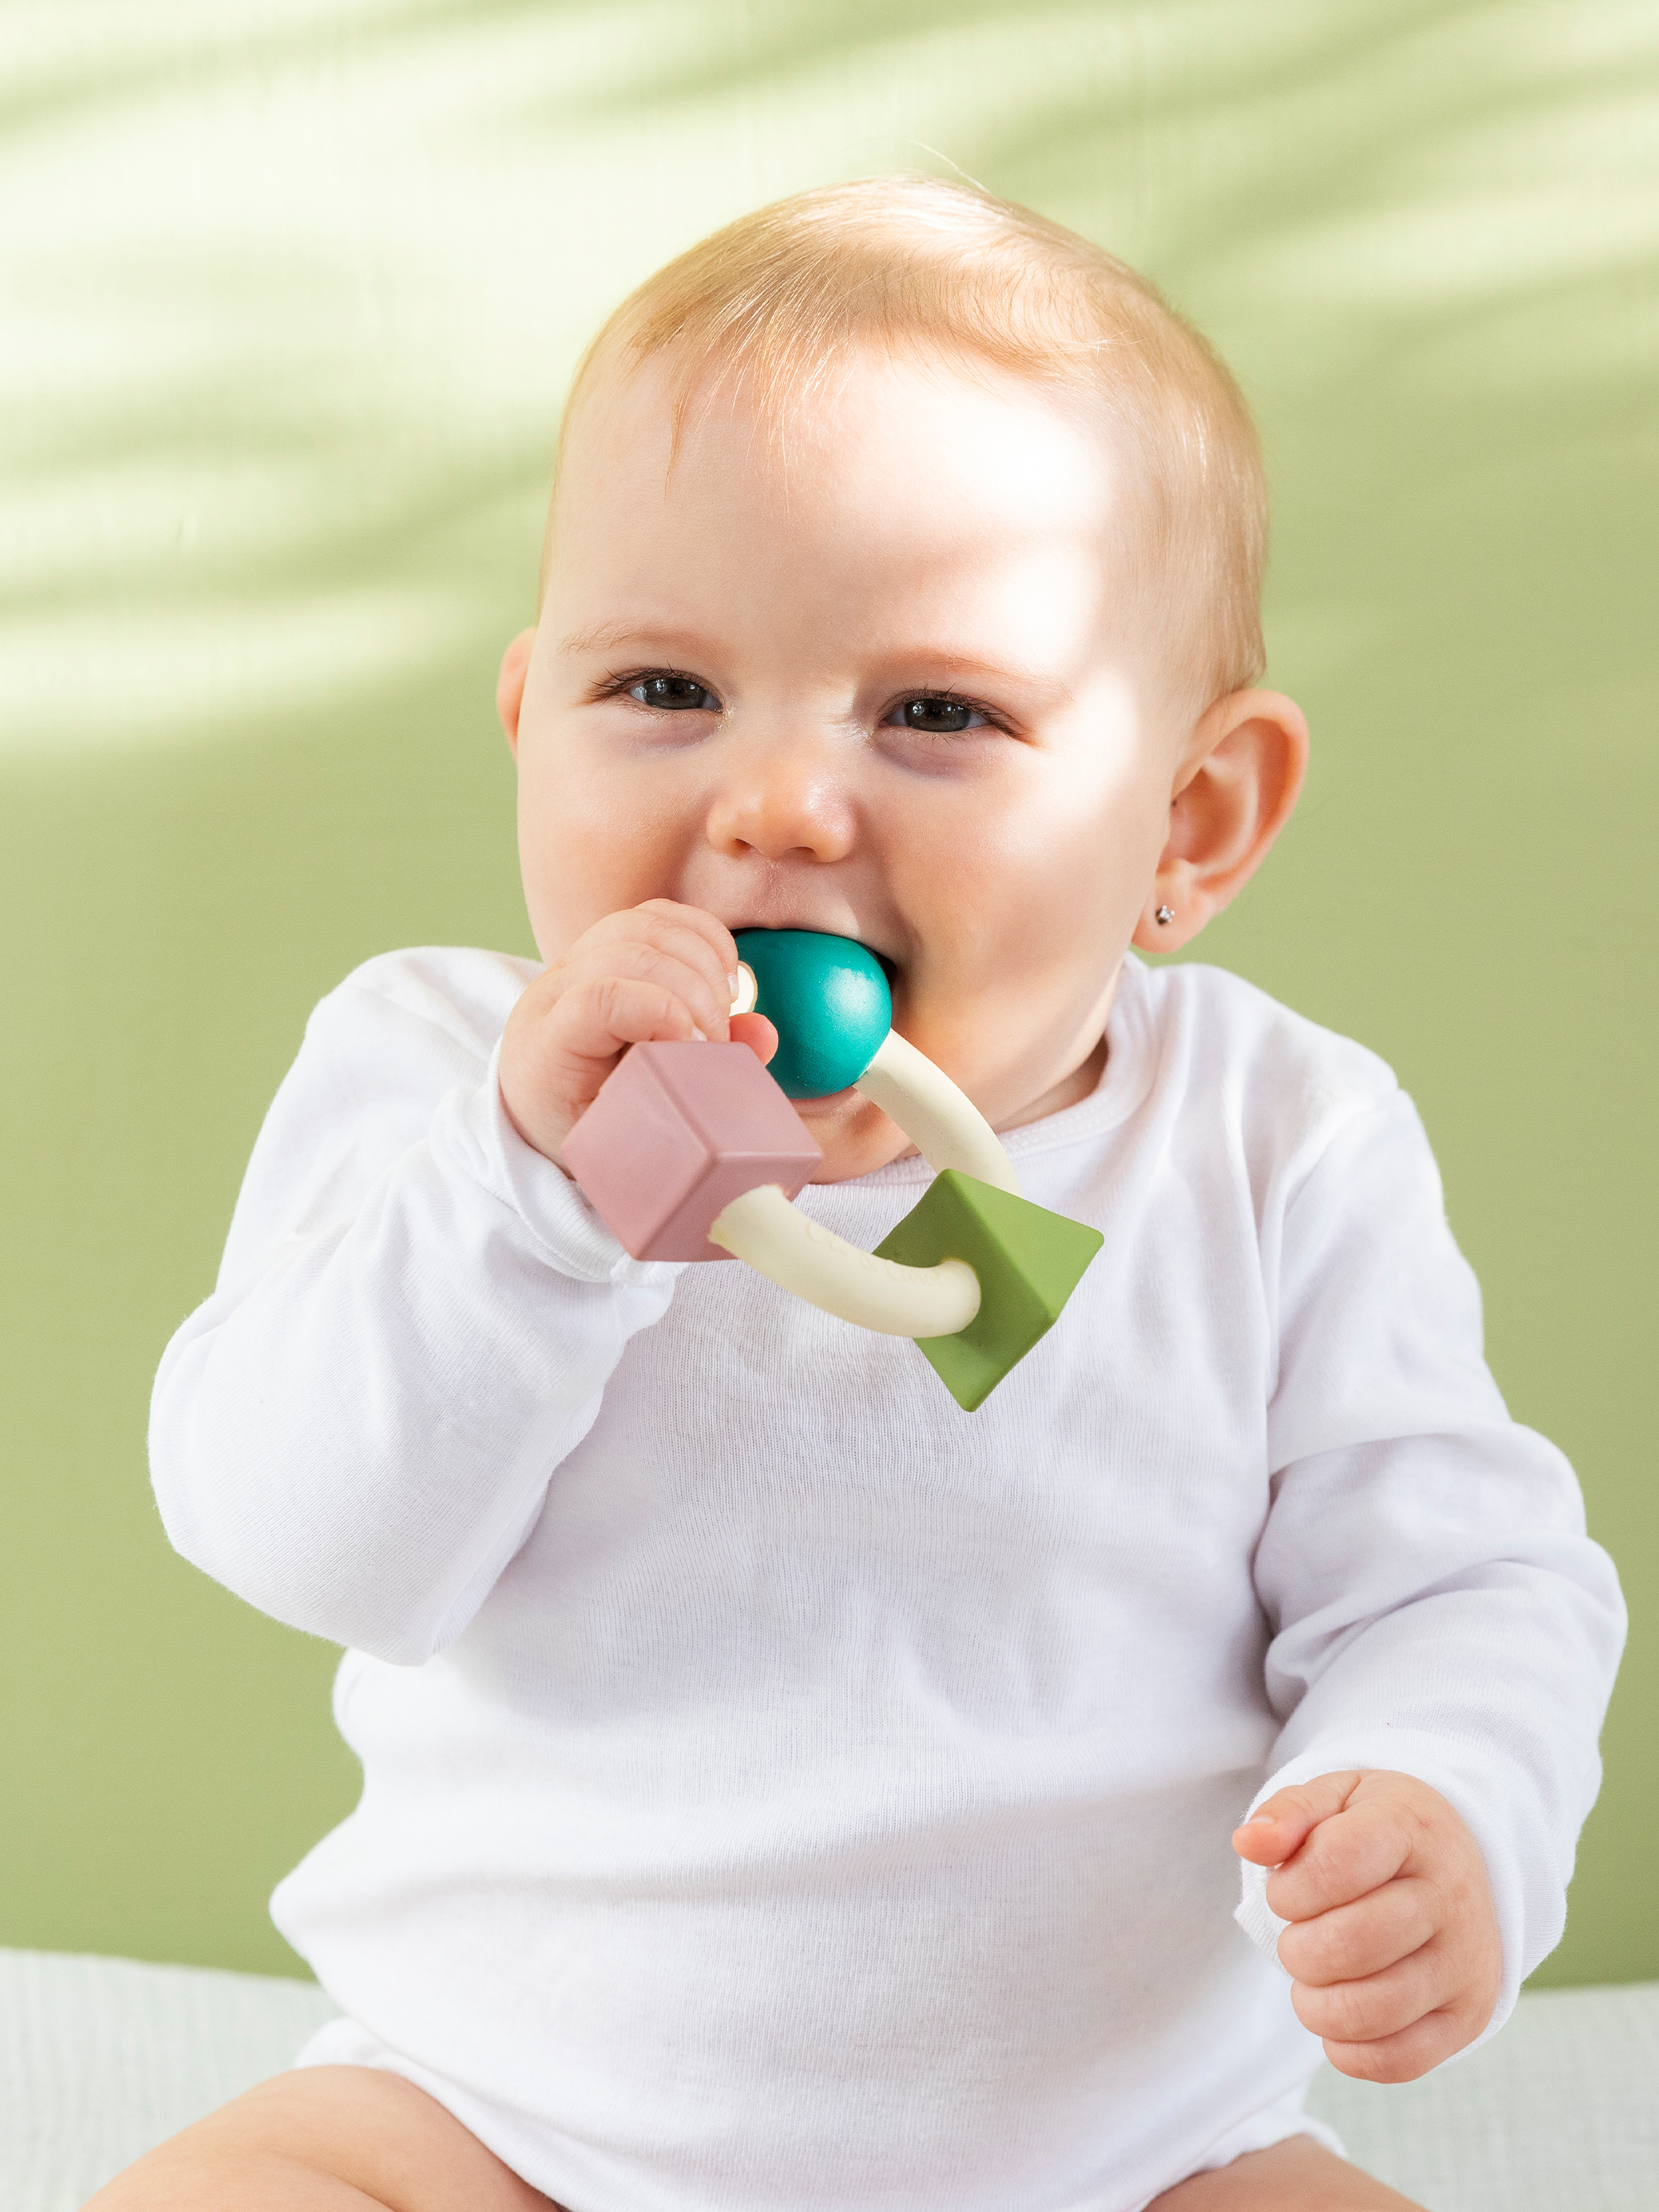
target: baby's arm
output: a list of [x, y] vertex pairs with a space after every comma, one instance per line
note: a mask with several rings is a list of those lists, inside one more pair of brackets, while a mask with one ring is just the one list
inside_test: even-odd
[[1275, 1869], [1265, 1887], [1267, 1905], [1289, 1925], [1278, 1942], [1279, 1960], [1293, 1978], [1292, 2004], [1304, 2026], [1322, 2038], [1330, 2063], [1348, 2075], [1379, 2081], [1413, 2080], [1478, 2037], [1494, 2012], [1502, 1984], [1502, 1942], [1481, 1853], [1465, 1822], [1440, 1793], [1411, 1776], [1375, 1771], [1328, 1774], [1274, 1793], [1233, 1836], [1234, 1849], [1252, 1863]]
[[1270, 1630], [1265, 1686], [1282, 1724], [1256, 1808], [1289, 1817], [1235, 1838], [1248, 1866], [1241, 1924], [1292, 1974], [1297, 2011], [1345, 2070], [1381, 2079], [1409, 2079], [1506, 2017], [1522, 1980], [1559, 1938], [1576, 1838], [1599, 1779], [1595, 1740], [1623, 1637], [1624, 1613], [1610, 1561], [1588, 1538], [1572, 1470], [1545, 1439], [1510, 1421], [1482, 1358], [1480, 1294], [1445, 1224], [1437, 1172], [1409, 1101], [1393, 1091], [1356, 1109], [1264, 1206], [1262, 1237], [1278, 1331], [1267, 1436], [1273, 1498], [1255, 1555], [1255, 1582]]
[[409, 954], [371, 963], [321, 1004], [263, 1129], [239, 1201], [216, 1292], [174, 1336], [159, 1372], [152, 1409], [151, 1463], [165, 1525], [182, 1553], [259, 1607], [302, 1629], [395, 1661], [417, 1664], [461, 1630], [534, 1525], [551, 1471], [587, 1431], [626, 1340], [665, 1310], [678, 1269], [629, 1261], [558, 1167], [520, 1133], [519, 1116], [544, 1144], [574, 1116], [635, 1035], [723, 1034], [730, 938], [711, 917], [653, 905], [591, 931], [561, 972], [536, 977], [510, 1018], [520, 1050], [513, 1113], [504, 1104], [490, 1048], [511, 978], [483, 955]]

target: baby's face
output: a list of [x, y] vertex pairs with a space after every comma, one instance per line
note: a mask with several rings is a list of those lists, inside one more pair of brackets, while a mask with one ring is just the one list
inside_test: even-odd
[[[854, 936], [892, 963], [896, 1025], [1006, 1128], [1083, 1097], [1097, 1077], [1105, 1014], [1166, 838], [1180, 738], [1158, 706], [1158, 668], [1124, 632], [1121, 466], [1100, 430], [1030, 386], [873, 360], [857, 361], [832, 402], [799, 410], [780, 443], [725, 396], [693, 412], [671, 466], [671, 387], [659, 367], [588, 398], [572, 438], [559, 494], [553, 560], [519, 718], [520, 848], [528, 911], [543, 958], [551, 961], [602, 915], [659, 896], [703, 908], [730, 927], [802, 927]], [[854, 1094], [802, 1106], [834, 1178], [866, 1171], [905, 1148], [902, 1137]]]

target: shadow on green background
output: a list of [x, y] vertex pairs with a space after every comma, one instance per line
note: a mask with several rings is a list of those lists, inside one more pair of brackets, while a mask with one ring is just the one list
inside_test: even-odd
[[[422, 148], [475, 176], [554, 126], [588, 134], [586, 198], [550, 184], [545, 228], [575, 255], [546, 404], [463, 434], [416, 434], [403, 386], [332, 391], [327, 356], [234, 383], [203, 356], [105, 405], [45, 396], [13, 482], [66, 514], [70, 553], [12, 577], [6, 606], [37, 665], [69, 617], [82, 625], [0, 758], [0, 915], [5, 931], [3, 1553], [6, 1815], [0, 1942], [297, 1972], [264, 1915], [269, 1887], [354, 1800], [356, 1773], [328, 1722], [331, 1650], [265, 1622], [172, 1557], [145, 1486], [143, 1436], [149, 1376], [171, 1328], [209, 1289], [243, 1163], [312, 1003], [358, 960], [394, 944], [459, 941], [530, 949], [516, 886], [510, 768], [489, 708], [498, 647], [526, 617], [557, 382], [594, 313], [664, 252], [746, 204], [823, 177], [922, 161], [908, 122], [989, 185], [1077, 224], [1146, 266], [1221, 344], [1258, 405], [1277, 485], [1270, 673], [1310, 709], [1317, 759], [1304, 807], [1265, 876], [1200, 949], [1389, 1057], [1419, 1103], [1443, 1163], [1453, 1223], [1486, 1285], [1492, 1360], [1515, 1411], [1566, 1447], [1627, 1583], [1635, 1624], [1565, 1943], [1540, 1978], [1576, 1982], [1659, 1975], [1659, 1907], [1646, 1875], [1659, 1802], [1650, 1754], [1659, 1697], [1659, 1520], [1650, 1476], [1654, 1206], [1652, 514], [1655, 229], [1623, 151], [1631, 101], [1652, 91], [1659, 38], [1539, 7], [1231, 10], [1095, 7], [1029, 9], [909, 4], [687, 7], [678, 60], [627, 39], [578, 9], [471, 8], [467, 39], [513, 58], [510, 120], [479, 96], [470, 134], [422, 121]], [[422, 645], [306, 695], [233, 681], [212, 711], [122, 730], [118, 637], [188, 617], [235, 644], [240, 625], [372, 586], [450, 613]], [[56, 95], [47, 70], [18, 113], [42, 143], [94, 106], [237, 99], [348, 42], [355, 68], [392, 71], [457, 21], [442, 8], [385, 11], [380, 31], [133, 54]], [[75, 520], [88, 477], [227, 484], [261, 470], [302, 487], [282, 528], [153, 550]], [[171, 280], [207, 319], [258, 313], [261, 264], [223, 301], [183, 247]], [[664, 137], [707, 149], [681, 214], [656, 204]], [[306, 295], [319, 324], [342, 313], [349, 285]], [[1029, 39], [1036, 46], [1017, 82], [995, 72]], [[363, 246], [365, 283], [391, 264]]]

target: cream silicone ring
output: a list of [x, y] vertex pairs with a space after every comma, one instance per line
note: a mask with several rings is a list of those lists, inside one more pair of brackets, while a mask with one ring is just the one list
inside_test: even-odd
[[[775, 1183], [752, 1189], [728, 1203], [707, 1231], [708, 1239], [809, 1304], [872, 1331], [913, 1338], [953, 1335], [973, 1322], [981, 1301], [978, 1278], [964, 1261], [947, 1259], [931, 1267], [912, 1267], [868, 1253], [802, 1214]], [[855, 1087], [897, 1123], [935, 1173], [954, 1168], [1018, 1197], [1018, 1182], [1004, 1147], [965, 1094], [926, 1056], [890, 1028], [855, 1081]], [[745, 963], [740, 968], [732, 1012], [748, 1012], [757, 1004], [754, 974]]]
[[1004, 1146], [971, 1101], [944, 1072], [896, 1031], [889, 1030], [855, 1086], [902, 1128], [934, 1173], [954, 1168], [1015, 1196], [1020, 1195], [1018, 1177]]
[[981, 1304], [980, 1282], [973, 1269], [961, 1260], [947, 1260], [930, 1267], [912, 1267], [866, 1251], [802, 1214], [776, 1183], [755, 1188], [728, 1203], [707, 1232], [708, 1239], [808, 1304], [872, 1332], [914, 1339], [954, 1334], [974, 1321]]

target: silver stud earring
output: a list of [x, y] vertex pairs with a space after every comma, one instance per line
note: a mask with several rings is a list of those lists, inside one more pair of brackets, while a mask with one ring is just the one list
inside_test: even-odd
[[1159, 926], [1168, 925], [1174, 918], [1173, 909], [1167, 905], [1162, 904], [1155, 911], [1155, 920]]

